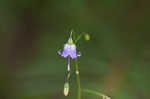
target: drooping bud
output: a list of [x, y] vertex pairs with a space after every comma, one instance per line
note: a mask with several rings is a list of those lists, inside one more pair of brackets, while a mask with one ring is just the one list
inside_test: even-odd
[[67, 96], [68, 96], [69, 92], [69, 83], [67, 81], [64, 85], [64, 95]]

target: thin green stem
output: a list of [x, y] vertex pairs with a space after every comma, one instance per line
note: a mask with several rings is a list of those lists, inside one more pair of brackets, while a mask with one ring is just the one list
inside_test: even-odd
[[83, 36], [84, 32], [80, 34], [75, 41], [75, 44], [79, 41], [82, 36]]
[[75, 63], [76, 71], [76, 75], [77, 87], [77, 99], [81, 99], [81, 90], [80, 81], [79, 70], [78, 61], [79, 60], [75, 59]]

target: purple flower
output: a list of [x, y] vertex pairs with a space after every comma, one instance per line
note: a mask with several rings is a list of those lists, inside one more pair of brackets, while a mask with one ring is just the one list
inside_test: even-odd
[[65, 58], [70, 57], [73, 59], [77, 58], [77, 57], [81, 56], [81, 55], [80, 51], [79, 53], [76, 52], [76, 48], [75, 44], [65, 44], [63, 50], [64, 51], [60, 51], [59, 49], [58, 54]]
[[[78, 54], [76, 50], [76, 46], [73, 42], [72, 37], [72, 33], [71, 31], [70, 37], [68, 41], [69, 42], [65, 44], [62, 52], [60, 49], [58, 52], [58, 54], [65, 58], [68, 58], [68, 63], [67, 67], [68, 75], [70, 75], [70, 58], [75, 59], [80, 56], [81, 56], [81, 55], [80, 51]], [[68, 76], [68, 80], [69, 78], [71, 76]]]

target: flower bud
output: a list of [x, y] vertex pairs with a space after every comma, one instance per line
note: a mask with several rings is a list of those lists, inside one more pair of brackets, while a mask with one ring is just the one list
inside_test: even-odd
[[85, 40], [88, 40], [86, 41], [90, 40], [90, 35], [86, 33], [84, 36]]
[[64, 95], [67, 96], [68, 96], [69, 92], [69, 83], [67, 81], [64, 85]]
[[71, 31], [70, 36], [68, 40], [68, 44], [74, 44], [72, 38], [72, 32], [74, 31]]

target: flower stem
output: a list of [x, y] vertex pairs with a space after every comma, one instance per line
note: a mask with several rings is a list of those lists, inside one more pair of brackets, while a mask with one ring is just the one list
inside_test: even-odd
[[77, 87], [77, 99], [81, 99], [81, 92], [80, 81], [79, 70], [78, 61], [79, 60], [75, 59], [75, 63], [76, 71], [76, 75]]
[[83, 35], [85, 33], [81, 33], [77, 38], [75, 41], [75, 44], [78, 42]]

